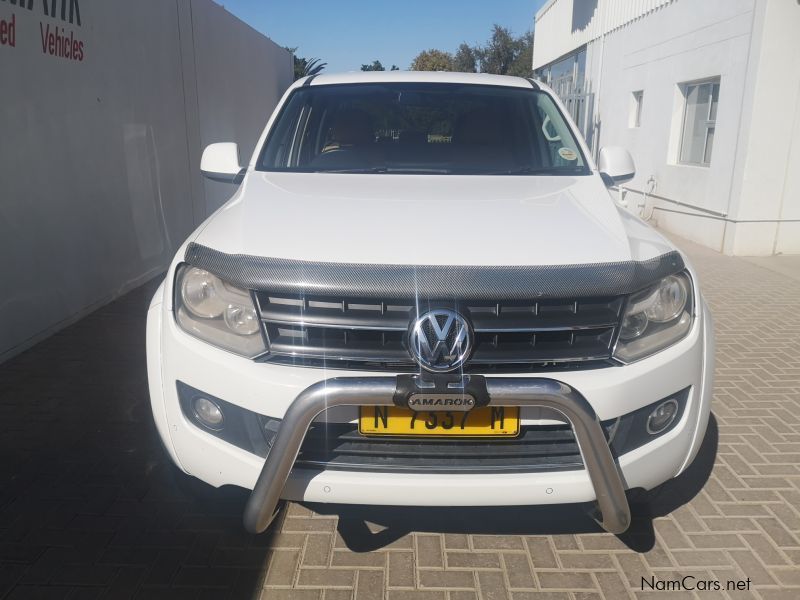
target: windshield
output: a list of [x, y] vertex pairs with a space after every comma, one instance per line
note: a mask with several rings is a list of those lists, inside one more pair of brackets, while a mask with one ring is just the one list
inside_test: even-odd
[[293, 92], [275, 122], [261, 153], [258, 170], [293, 172], [477, 174], [560, 175], [581, 175], [590, 173], [578, 144], [556, 105], [546, 93], [532, 89], [481, 85], [406, 83], [365, 83], [300, 87]]

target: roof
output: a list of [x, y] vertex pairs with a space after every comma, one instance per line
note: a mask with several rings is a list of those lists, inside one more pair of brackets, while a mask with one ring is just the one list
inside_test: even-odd
[[532, 68], [537, 69], [559, 60], [585, 45], [605, 35], [622, 28], [640, 22], [642, 18], [670, 4], [673, 0], [598, 0], [591, 2], [583, 0], [548, 0], [535, 15], [533, 59]]
[[331, 74], [326, 73], [317, 76], [309, 81], [303, 78], [293, 85], [301, 86], [307, 83], [312, 86], [335, 84], [379, 82], [415, 83], [421, 82], [432, 83], [449, 83], [502, 86], [526, 88], [530, 88], [532, 84], [529, 80], [519, 77], [481, 73], [434, 72], [426, 71], [389, 71], [367, 72], [358, 71], [345, 73]]

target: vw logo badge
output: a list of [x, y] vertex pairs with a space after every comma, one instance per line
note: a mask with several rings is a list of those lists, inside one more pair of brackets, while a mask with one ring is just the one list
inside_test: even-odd
[[473, 343], [473, 332], [467, 319], [458, 313], [448, 309], [437, 309], [424, 313], [412, 322], [409, 333], [409, 352], [416, 362], [428, 371], [437, 372], [447, 372], [459, 368], [467, 359], [472, 349]]

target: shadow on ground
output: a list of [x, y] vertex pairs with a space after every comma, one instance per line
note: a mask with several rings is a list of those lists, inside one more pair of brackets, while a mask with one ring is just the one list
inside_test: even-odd
[[145, 598], [248, 598], [259, 589], [272, 536], [248, 536], [242, 528], [241, 515], [248, 492], [239, 489], [197, 490], [189, 478], [177, 475], [164, 457], [151, 416], [145, 365], [145, 316], [157, 280], [138, 289], [0, 366], [0, 598], [122, 597]]
[[[554, 505], [529, 507], [389, 507], [377, 506], [306, 504], [310, 509], [322, 514], [333, 514], [339, 517], [338, 530], [348, 548], [356, 552], [369, 552], [386, 546], [411, 532], [487, 534], [498, 535], [540, 535], [593, 533], [603, 531], [588, 514], [593, 504]], [[687, 503], [698, 494], [709, 478], [715, 461], [718, 443], [718, 428], [716, 420], [712, 414], [707, 431], [697, 457], [684, 473], [648, 494], [646, 500], [632, 498], [632, 526], [618, 538], [631, 549], [638, 552], [646, 552], [654, 547], [655, 541], [653, 519], [667, 514]]]

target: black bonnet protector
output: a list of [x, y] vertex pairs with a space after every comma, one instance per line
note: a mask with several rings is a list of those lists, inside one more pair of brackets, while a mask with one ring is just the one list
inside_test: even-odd
[[411, 265], [317, 262], [224, 253], [195, 243], [189, 243], [184, 260], [189, 264], [206, 270], [241, 288], [279, 293], [302, 293], [320, 295], [341, 295], [362, 298], [404, 298], [413, 297], [495, 301], [500, 295], [505, 301], [545, 298], [574, 298], [623, 295], [633, 293], [664, 277], [681, 271], [686, 267], [679, 253], [674, 251], [643, 261], [628, 261], [551, 266], [505, 266]]

